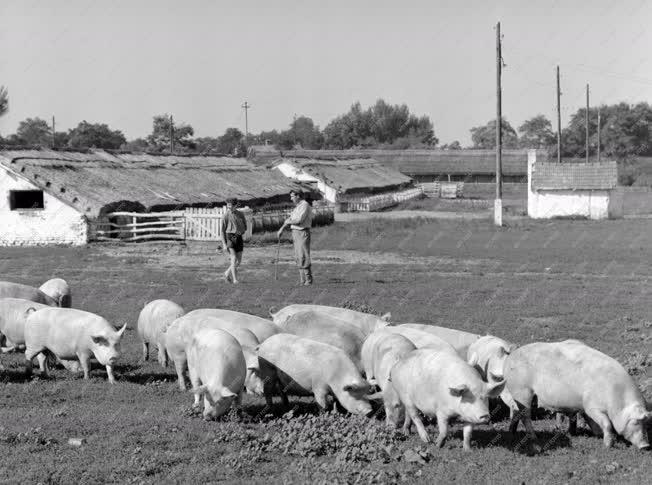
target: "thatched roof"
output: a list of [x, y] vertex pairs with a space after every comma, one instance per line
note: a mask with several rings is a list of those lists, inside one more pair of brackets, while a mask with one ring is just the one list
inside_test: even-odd
[[276, 160], [276, 164], [286, 162], [324, 181], [327, 185], [344, 193], [367, 191], [371, 192], [385, 189], [386, 190], [411, 184], [412, 179], [395, 170], [390, 169], [373, 159], [331, 160], [319, 160], [307, 158], [287, 158]]
[[596, 163], [562, 163], [536, 162], [533, 167], [532, 186], [533, 190], [597, 190], [612, 189], [617, 186], [617, 165], [615, 161]]
[[[429, 150], [415, 149], [397, 150], [359, 149], [357, 150], [293, 150], [284, 152], [284, 156], [291, 157], [304, 157], [320, 159], [334, 159], [343, 160], [350, 159], [371, 158], [376, 160], [388, 167], [410, 176], [423, 175], [466, 175], [495, 174], [496, 168], [496, 156], [494, 150]], [[511, 149], [502, 151], [502, 174], [507, 175], [527, 175], [527, 149], [515, 150]], [[544, 150], [537, 150], [537, 160], [548, 161], [548, 153]]]
[[286, 200], [290, 190], [302, 187], [274, 170], [257, 167], [243, 159], [208, 156], [160, 155], [124, 153], [114, 154], [99, 150], [82, 152], [39, 150], [0, 150], [0, 163], [8, 169], [25, 177], [32, 183], [88, 216], [93, 217], [120, 206], [119, 202], [127, 201], [122, 206], [138, 206], [154, 211], [191, 206], [202, 206], [222, 204], [230, 196], [251, 204]]

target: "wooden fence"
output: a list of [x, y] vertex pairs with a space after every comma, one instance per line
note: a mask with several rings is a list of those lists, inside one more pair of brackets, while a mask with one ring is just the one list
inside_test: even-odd
[[[221, 222], [224, 208], [189, 208], [179, 211], [148, 213], [116, 212], [107, 214], [90, 223], [90, 241], [118, 241], [133, 242], [147, 240], [176, 240], [221, 241]], [[284, 210], [266, 211], [255, 213], [249, 208], [240, 209], [244, 214], [248, 227], [242, 239], [249, 240], [254, 232], [271, 231], [279, 229], [290, 214], [291, 209]], [[313, 210], [313, 226], [325, 225], [330, 224], [334, 221], [334, 210], [332, 206], [315, 206]]]
[[458, 198], [462, 197], [464, 185], [464, 182], [434, 182], [430, 183], [424, 183], [418, 184], [422, 188], [424, 196], [431, 198]]
[[396, 205], [400, 202], [420, 197], [424, 194], [421, 187], [415, 187], [398, 192], [388, 193], [350, 199], [344, 199], [339, 202], [341, 212], [353, 212], [362, 211], [364, 212], [375, 211]]

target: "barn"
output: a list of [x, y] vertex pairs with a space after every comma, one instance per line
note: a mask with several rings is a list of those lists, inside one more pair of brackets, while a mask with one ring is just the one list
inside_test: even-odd
[[394, 195], [409, 192], [412, 188], [416, 196], [418, 191], [413, 187], [413, 179], [395, 170], [386, 167], [378, 161], [371, 159], [346, 159], [348, 160], [301, 158], [283, 158], [275, 161], [273, 167], [287, 177], [301, 182], [313, 184], [320, 193], [324, 199], [332, 203], [340, 203], [364, 201], [373, 197], [380, 202], [384, 196], [387, 200], [387, 205], [395, 204]]
[[619, 218], [623, 216], [623, 190], [617, 186], [617, 162], [613, 161], [597, 163], [557, 163], [537, 161], [533, 153], [528, 164], [528, 215], [533, 218], [574, 217], [583, 217], [591, 219]]
[[251, 207], [288, 204], [290, 189], [306, 191], [305, 187], [285, 177], [277, 171], [254, 165], [243, 159], [210, 156], [160, 155], [125, 153], [111, 153], [100, 150], [76, 151], [26, 150], [0, 150], [0, 217], [3, 223], [0, 229], [0, 245], [85, 244], [89, 238], [89, 226], [101, 216], [118, 210], [142, 213], [176, 210], [191, 207], [212, 207], [223, 205], [227, 198], [236, 197]]

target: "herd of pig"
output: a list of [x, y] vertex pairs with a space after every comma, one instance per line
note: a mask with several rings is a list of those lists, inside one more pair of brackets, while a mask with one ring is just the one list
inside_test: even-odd
[[[576, 340], [531, 343], [517, 348], [497, 336], [483, 336], [447, 328], [417, 323], [391, 324], [389, 314], [380, 317], [343, 308], [294, 304], [270, 313], [271, 319], [223, 309], [198, 309], [188, 312], [170, 300], [153, 300], [140, 311], [137, 328], [143, 347], [143, 359], [148, 360], [151, 346], [157, 346], [160, 365], [174, 364], [180, 388], [185, 391], [187, 371], [196, 407], [202, 404], [204, 417], [216, 417], [226, 413], [233, 404], [239, 405], [243, 392], [262, 395], [271, 409], [273, 396], [280, 396], [284, 406], [289, 406], [288, 395], [312, 395], [322, 410], [339, 405], [351, 413], [369, 415], [373, 409], [369, 401], [382, 400], [387, 424], [409, 433], [413, 422], [422, 441], [431, 441], [420, 416], [438, 419], [437, 446], [442, 446], [447, 436], [449, 423], [454, 417], [463, 423], [463, 448], [470, 449], [472, 426], [490, 422], [488, 398], [501, 398], [511, 410], [510, 432], [514, 433], [520, 420], [524, 423], [529, 440], [535, 438], [530, 409], [535, 395], [539, 406], [569, 416], [571, 435], [575, 431], [577, 414], [581, 414], [595, 433], [602, 433], [605, 446], [610, 447], [618, 434], [640, 449], [650, 449], [646, 428], [652, 417], [642, 393], [623, 367], [614, 359]], [[37, 359], [42, 374], [47, 375], [50, 361], [89, 378], [91, 356], [106, 368], [109, 381], [114, 383], [113, 366], [120, 357], [120, 343], [127, 324], [117, 331], [107, 320], [95, 314], [71, 308], [70, 289], [64, 280], [54, 279], [37, 288], [9, 282], [0, 282], [0, 328], [5, 352], [25, 349], [26, 372], [32, 373], [32, 359]]]

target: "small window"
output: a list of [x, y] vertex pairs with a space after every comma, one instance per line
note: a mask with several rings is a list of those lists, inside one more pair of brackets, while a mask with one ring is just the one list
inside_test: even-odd
[[44, 209], [44, 202], [43, 191], [37, 190], [15, 190], [10, 192], [10, 210], [33, 209]]

